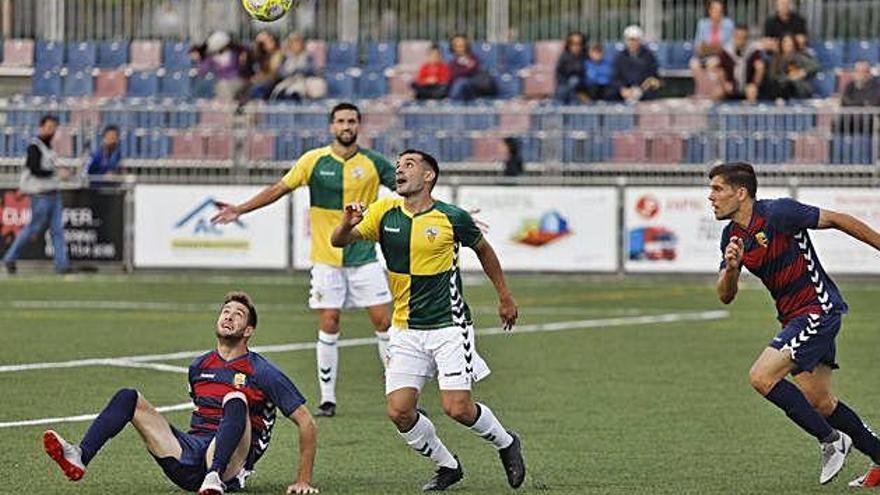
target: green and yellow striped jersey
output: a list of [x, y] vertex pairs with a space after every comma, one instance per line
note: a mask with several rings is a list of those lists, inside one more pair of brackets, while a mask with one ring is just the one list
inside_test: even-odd
[[343, 205], [354, 202], [372, 203], [377, 200], [379, 184], [396, 189], [395, 168], [380, 154], [368, 149], [360, 148], [354, 156], [346, 160], [336, 155], [330, 146], [310, 150], [302, 155], [281, 180], [292, 189], [303, 186], [309, 186], [310, 204], [311, 261], [335, 266], [359, 266], [376, 260], [375, 243], [363, 241], [354, 243], [342, 249], [331, 246], [330, 237], [334, 229], [341, 221]]
[[369, 206], [362, 221], [356, 228], [362, 238], [379, 242], [387, 265], [390, 286], [394, 299], [393, 325], [398, 328], [426, 330], [471, 324], [472, 320], [469, 309], [464, 301], [458, 265], [458, 246], [474, 247], [482, 238], [481, 232], [467, 212], [456, 206], [438, 201], [429, 210], [414, 215], [406, 210], [403, 198], [383, 198]]

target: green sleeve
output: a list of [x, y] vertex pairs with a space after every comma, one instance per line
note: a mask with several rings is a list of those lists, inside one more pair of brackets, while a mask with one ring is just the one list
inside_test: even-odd
[[465, 246], [473, 248], [482, 238], [482, 233], [473, 220], [470, 214], [460, 208], [455, 208], [451, 219], [453, 227], [453, 231], [455, 240]]
[[385, 157], [377, 153], [373, 152], [370, 156], [373, 158], [379, 177], [381, 184], [393, 191], [396, 189], [396, 169]]

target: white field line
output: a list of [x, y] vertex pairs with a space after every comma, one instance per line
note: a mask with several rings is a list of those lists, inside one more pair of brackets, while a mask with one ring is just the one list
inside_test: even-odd
[[[52, 424], [70, 422], [81, 422], [94, 420], [98, 414], [88, 414], [76, 416], [45, 418], [28, 420], [4, 422], [0, 422], [0, 428], [4, 428], [30, 426]], [[159, 412], [167, 412], [192, 409], [194, 405], [190, 402], [166, 406], [158, 407], [155, 409]]]

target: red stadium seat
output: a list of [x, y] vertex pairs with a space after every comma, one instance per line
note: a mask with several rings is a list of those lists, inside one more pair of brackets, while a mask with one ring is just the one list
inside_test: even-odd
[[170, 157], [173, 159], [184, 159], [191, 160], [204, 158], [205, 154], [203, 135], [190, 132], [177, 134], [172, 137], [172, 147]]
[[161, 66], [162, 46], [161, 41], [155, 40], [136, 40], [131, 43], [130, 50], [130, 65], [132, 69], [139, 70], [157, 69]]
[[527, 132], [530, 128], [531, 117], [527, 106], [515, 104], [508, 104], [503, 106], [500, 110], [499, 128], [506, 134], [515, 134]]
[[206, 158], [220, 160], [228, 160], [232, 158], [234, 145], [234, 140], [231, 134], [227, 133], [215, 133], [207, 136], [205, 140], [207, 145]]
[[502, 143], [501, 139], [493, 137], [477, 137], [472, 140], [472, 153], [471, 160], [478, 162], [496, 162], [503, 159], [501, 148], [502, 148]]
[[248, 135], [248, 159], [252, 161], [265, 161], [272, 160], [274, 155], [275, 138], [272, 134], [260, 133], [252, 133]]
[[30, 67], [33, 65], [34, 53], [34, 41], [29, 39], [14, 39], [10, 40], [6, 40], [3, 45], [3, 66], [12, 67]]
[[406, 71], [399, 71], [388, 77], [388, 81], [389, 95], [410, 98], [413, 96], [413, 91], [411, 85], [414, 78], [414, 73]]
[[401, 66], [411, 68], [414, 70], [418, 69], [425, 61], [427, 52], [432, 43], [426, 40], [403, 40], [398, 45], [398, 64]]
[[535, 43], [534, 58], [536, 65], [549, 69], [554, 69], [560, 56], [564, 49], [564, 42], [560, 40], [544, 40]]
[[327, 48], [325, 42], [322, 40], [307, 40], [306, 45], [306, 50], [312, 57], [316, 68], [322, 69], [326, 66], [327, 54]]
[[647, 157], [647, 152], [646, 139], [642, 134], [630, 132], [616, 134], [613, 138], [613, 161], [618, 162], [637, 163], [646, 161]]
[[108, 98], [125, 96], [127, 87], [127, 82], [124, 70], [120, 69], [103, 69], [99, 71], [95, 81], [95, 96]]
[[827, 164], [829, 157], [829, 140], [819, 134], [809, 134], [800, 134], [795, 137], [793, 162], [797, 163], [814, 164]]
[[708, 112], [714, 102], [706, 100], [666, 100], [666, 111], [671, 114], [671, 121], [670, 128], [679, 131], [693, 131], [702, 130], [708, 128], [709, 123], [708, 118]]
[[542, 70], [533, 70], [523, 77], [523, 96], [527, 98], [547, 98], [553, 96], [555, 89], [555, 76], [552, 69], [548, 71]]
[[212, 105], [206, 105], [200, 107], [199, 125], [202, 127], [220, 127], [229, 128], [232, 124], [232, 113], [227, 109], [226, 109]]
[[666, 163], [673, 164], [682, 162], [684, 151], [684, 140], [680, 134], [661, 134], [650, 137], [647, 142], [648, 154], [648, 161], [655, 163]]
[[638, 123], [639, 128], [645, 131], [660, 131], [669, 129], [671, 125], [671, 109], [660, 103], [641, 103], [637, 105]]
[[393, 126], [395, 118], [393, 114], [388, 112], [374, 112], [366, 111], [363, 116], [363, 121], [362, 128], [366, 134], [377, 134], [382, 133]]
[[76, 134], [74, 128], [67, 126], [59, 126], [57, 129], [52, 141], [52, 148], [59, 157], [69, 158], [74, 156], [73, 140]]

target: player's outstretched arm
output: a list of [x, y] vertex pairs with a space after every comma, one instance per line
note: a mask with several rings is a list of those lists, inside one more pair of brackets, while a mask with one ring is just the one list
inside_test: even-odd
[[363, 238], [355, 228], [363, 219], [366, 208], [363, 203], [351, 203], [344, 206], [342, 220], [331, 235], [331, 245], [338, 248], [344, 247]]
[[297, 426], [299, 431], [299, 466], [296, 482], [288, 487], [286, 493], [289, 494], [314, 494], [319, 493], [318, 489], [311, 485], [312, 476], [317, 445], [317, 425], [308, 409], [304, 405], [300, 405], [289, 417]]
[[720, 301], [725, 304], [729, 304], [735, 299], [738, 289], [738, 282], [742, 260], [744, 245], [743, 240], [735, 236], [731, 237], [724, 254], [725, 266], [720, 272], [716, 288]]
[[290, 192], [291, 188], [281, 181], [265, 188], [247, 201], [238, 205], [233, 205], [220, 202], [221, 210], [211, 219], [212, 223], [226, 224], [234, 221], [240, 216], [251, 211], [261, 208], [276, 201], [283, 196]]
[[485, 238], [481, 238], [473, 248], [479, 259], [483, 269], [486, 274], [493, 283], [499, 298], [499, 314], [504, 330], [512, 330], [518, 317], [518, 308], [515, 301], [506, 285], [501, 265], [493, 248]]
[[830, 210], [821, 209], [817, 226], [818, 229], [826, 229], [833, 228], [843, 232], [871, 246], [880, 252], [880, 233], [869, 226], [857, 218], [845, 213], [837, 212]]

